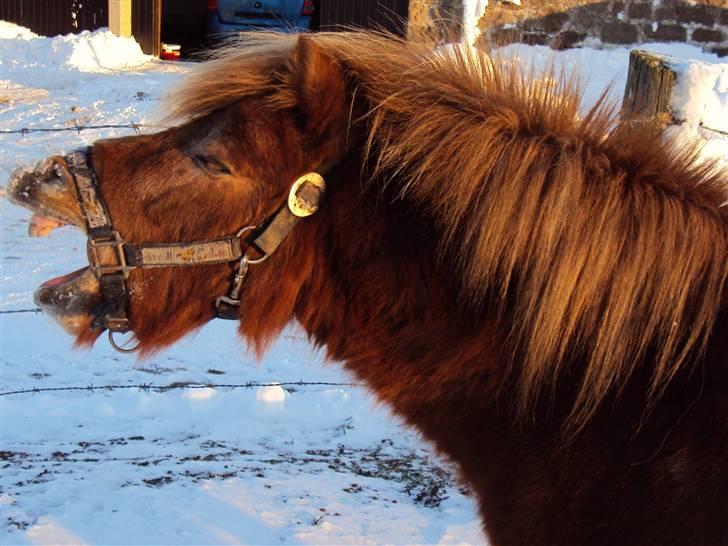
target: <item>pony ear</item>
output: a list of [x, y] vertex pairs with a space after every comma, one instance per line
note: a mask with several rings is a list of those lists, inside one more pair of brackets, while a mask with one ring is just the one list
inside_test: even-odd
[[333, 127], [346, 121], [348, 113], [346, 106], [346, 84], [341, 68], [333, 58], [327, 54], [314, 38], [305, 35], [299, 37], [291, 58], [291, 82], [297, 97], [297, 105], [303, 118], [305, 128], [309, 131], [319, 135], [329, 131]]

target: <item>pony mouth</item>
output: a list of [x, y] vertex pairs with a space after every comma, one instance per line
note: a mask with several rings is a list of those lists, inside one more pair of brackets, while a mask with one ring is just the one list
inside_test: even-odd
[[[7, 188], [9, 201], [33, 212], [28, 225], [28, 234], [32, 237], [47, 237], [58, 228], [69, 225], [74, 226], [85, 232], [86, 228], [76, 196], [75, 184], [64, 158], [57, 156], [40, 161], [34, 168], [21, 168], [12, 173]], [[96, 276], [88, 266], [44, 282], [34, 291], [34, 301], [42, 311], [55, 319], [67, 333], [76, 336], [88, 335], [97, 323], [95, 319], [102, 300], [100, 284]]]

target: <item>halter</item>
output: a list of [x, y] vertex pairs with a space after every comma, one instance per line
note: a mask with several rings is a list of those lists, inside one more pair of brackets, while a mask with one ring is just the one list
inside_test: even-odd
[[[259, 225], [250, 225], [242, 228], [232, 235], [206, 241], [183, 243], [157, 243], [134, 245], [127, 242], [113, 228], [109, 213], [101, 194], [94, 169], [89, 163], [88, 151], [75, 151], [65, 158], [77, 190], [77, 197], [87, 230], [87, 252], [90, 268], [99, 280], [103, 299], [102, 308], [91, 327], [105, 327], [109, 332], [109, 339], [113, 348], [121, 352], [134, 352], [139, 346], [129, 349], [120, 347], [114, 340], [114, 333], [125, 333], [132, 330], [126, 311], [128, 295], [125, 281], [133, 269], [220, 264], [238, 261], [238, 267], [227, 295], [219, 296], [215, 302], [216, 318], [235, 320], [240, 316], [240, 292], [250, 266], [263, 262], [276, 250], [300, 219], [311, 215], [317, 211], [325, 190], [325, 182], [319, 173], [311, 172], [299, 177], [291, 186], [286, 204]], [[248, 253], [252, 250], [256, 253], [256, 258]]]

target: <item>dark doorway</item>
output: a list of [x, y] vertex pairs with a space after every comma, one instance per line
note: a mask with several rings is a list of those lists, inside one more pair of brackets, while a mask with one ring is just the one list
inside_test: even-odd
[[132, 0], [132, 32], [134, 37], [139, 43], [145, 53], [158, 56], [162, 53], [162, 43], [180, 45], [182, 56], [187, 57], [205, 48], [205, 41], [207, 6], [206, 0]]
[[161, 17], [161, 39], [162, 43], [180, 45], [182, 57], [188, 59], [198, 57], [200, 53], [206, 49], [207, 5], [207, 0], [164, 0]]
[[320, 0], [320, 30], [327, 31], [345, 30], [354, 28], [386, 30], [399, 35], [406, 35], [406, 30], [408, 14], [408, 0], [353, 0], [349, 1], [333, 0]]
[[131, 12], [132, 26], [132, 34], [141, 47], [144, 53], [152, 55], [159, 56], [161, 51], [160, 42], [160, 31], [162, 7], [162, 0], [132, 0]]

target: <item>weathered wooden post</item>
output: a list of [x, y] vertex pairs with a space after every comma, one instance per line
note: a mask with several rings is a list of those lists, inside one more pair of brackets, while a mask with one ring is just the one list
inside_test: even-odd
[[634, 50], [630, 52], [629, 70], [622, 107], [622, 118], [631, 121], [642, 121], [667, 125], [673, 121], [673, 115], [670, 109], [670, 101], [677, 78], [676, 72], [671, 63], [671, 58], [643, 50]]

